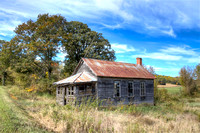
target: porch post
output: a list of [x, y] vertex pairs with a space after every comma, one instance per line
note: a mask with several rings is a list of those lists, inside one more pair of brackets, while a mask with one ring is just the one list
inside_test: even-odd
[[65, 87], [63, 85], [62, 90], [62, 104], [65, 105]]
[[95, 86], [96, 98], [98, 101], [98, 85], [96, 81]]
[[74, 95], [76, 98], [76, 92], [77, 88], [76, 90], [77, 86], [74, 86]]
[[56, 101], [58, 104], [58, 97], [59, 99], [58, 94], [58, 86], [56, 86]]

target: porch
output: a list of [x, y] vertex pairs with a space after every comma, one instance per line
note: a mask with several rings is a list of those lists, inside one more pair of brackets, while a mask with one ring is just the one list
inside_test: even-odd
[[96, 94], [97, 90], [96, 84], [97, 80], [96, 77], [86, 72], [82, 72], [69, 77], [63, 80], [59, 81], [55, 83], [57, 85], [56, 94], [56, 99], [57, 103], [61, 104], [62, 105], [69, 104], [67, 103], [81, 102], [83, 98], [85, 99], [92, 98], [96, 98]]

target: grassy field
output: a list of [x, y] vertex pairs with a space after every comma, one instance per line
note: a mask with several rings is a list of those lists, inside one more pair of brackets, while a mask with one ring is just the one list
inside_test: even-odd
[[176, 87], [161, 87], [157, 89], [165, 89], [169, 92], [168, 93], [172, 94], [176, 94], [181, 93], [181, 91], [182, 87], [178, 86]]
[[90, 104], [82, 105], [79, 107], [72, 105], [61, 106], [57, 105], [55, 101], [55, 97], [47, 95], [37, 94], [33, 92], [28, 92], [17, 87], [10, 86], [0, 90], [0, 131], [17, 132], [45, 132], [49, 131], [58, 132], [74, 132], [76, 133], [81, 132], [85, 133], [92, 132], [90, 133], [97, 132], [103, 133], [110, 132], [120, 132], [130, 133], [134, 132], [138, 133], [143, 132], [175, 132], [186, 133], [190, 132], [199, 133], [200, 131], [200, 96], [199, 92], [195, 97], [182, 97], [175, 93], [169, 96], [163, 96], [165, 102], [157, 103], [156, 106], [150, 106], [145, 104], [137, 106], [133, 105], [129, 106], [123, 105], [116, 107], [110, 106], [105, 108], [96, 106], [95, 102]]
[[176, 85], [168, 83], [165, 85], [158, 85], [158, 89], [166, 89], [167, 90], [169, 94], [180, 94], [182, 90], [182, 87], [180, 85]]
[[35, 123], [30, 116], [28, 116], [26, 112], [18, 106], [14, 102], [13, 100], [17, 100], [17, 98], [16, 97], [12, 95], [8, 95], [8, 94], [4, 88], [0, 86], [0, 132], [10, 133], [17, 132], [21, 133], [28, 132], [34, 132], [36, 133], [47, 132], [47, 131]]

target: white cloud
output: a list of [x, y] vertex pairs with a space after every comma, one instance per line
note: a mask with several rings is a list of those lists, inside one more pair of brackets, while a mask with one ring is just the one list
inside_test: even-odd
[[0, 33], [0, 35], [4, 36], [4, 37], [8, 34], [2, 33]]
[[170, 29], [166, 31], [162, 31], [163, 33], [173, 37], [177, 37], [176, 36], [172, 28], [170, 28]]
[[[190, 47], [186, 45], [180, 46], [172, 46], [173, 45], [160, 49], [158, 49], [157, 52], [147, 52], [146, 49], [144, 53], [144, 51], [142, 51], [138, 54], [132, 55], [132, 58], [140, 57], [145, 58], [151, 59], [160, 60], [168, 61], [167, 64], [174, 65], [178, 62], [187, 63], [200, 63], [200, 53], [195, 50], [196, 49], [191, 49]], [[170, 61], [177, 61], [176, 63], [174, 62], [170, 64]]]
[[181, 59], [182, 57], [183, 56], [170, 55], [170, 54], [155, 52], [157, 53], [148, 53], [135, 55], [131, 56], [134, 58], [139, 57], [153, 59], [164, 60], [173, 61], [177, 61]]
[[174, 66], [177, 66], [177, 63], [176, 62], [172, 62], [168, 61], [170, 62], [166, 62], [166, 64]]
[[175, 72], [180, 71], [180, 68], [166, 68], [158, 67], [154, 67], [155, 71], [158, 72], [164, 72], [165, 70], [165, 72], [170, 70], [170, 72]]
[[181, 47], [177, 46], [173, 46], [167, 47], [163, 49], [160, 49], [161, 52], [175, 55], [181, 54], [182, 55], [191, 55], [195, 56], [199, 54], [194, 50], [196, 49], [191, 49], [190, 46], [185, 45]]
[[[153, 67], [156, 74], [167, 75], [167, 76], [171, 76], [175, 77], [179, 75], [178, 74], [181, 68], [176, 66], [177, 67], [173, 67], [172, 65], [172, 67], [168, 65], [168, 67], [158, 67], [153, 65], [150, 67]], [[151, 66], [150, 65], [146, 65], [147, 69]]]
[[113, 25], [101, 24], [105, 27], [111, 29], [118, 29], [122, 27], [120, 24]]
[[13, 9], [12, 9], [0, 7], [0, 11], [2, 12], [2, 11], [7, 13], [8, 14], [12, 14], [19, 15], [23, 17], [26, 17], [31, 16], [27, 13], [22, 11], [23, 12]]
[[199, 64], [200, 62], [200, 56], [198, 55], [196, 56], [195, 56], [184, 58], [185, 61], [189, 63], [194, 63]]
[[110, 12], [111, 13], [117, 16], [119, 16], [126, 21], [130, 21], [135, 19], [134, 18], [133, 14], [127, 11], [126, 8], [126, 7], [130, 6], [129, 3], [129, 1], [119, 0], [94, 0], [95, 6], [97, 10]]
[[133, 47], [126, 44], [124, 44], [112, 43], [111, 45], [113, 49], [114, 49], [116, 53], [122, 53], [133, 52], [137, 50]]
[[176, 29], [200, 28], [200, 24], [196, 22], [200, 22], [199, 12], [199, 8], [200, 0], [185, 1], [175, 0], [174, 1], [168, 0], [163, 1], [151, 0], [93, 0], [36, 0], [32, 1], [22, 0], [15, 0], [11, 2], [9, 1], [0, 1], [0, 17], [7, 19], [0, 20], [1, 24], [3, 22], [9, 23], [14, 17], [18, 21], [26, 21], [29, 19], [33, 19], [35, 20], [38, 14], [48, 13], [53, 14], [60, 14], [64, 16], [68, 19], [89, 22], [98, 22], [102, 24], [101, 26], [112, 29], [121, 28], [125, 28], [133, 30], [137, 32], [144, 33], [150, 35], [165, 35], [173, 37], [176, 37]]
[[[161, 72], [168, 71], [169, 71], [169, 68], [165, 67], [161, 67], [151, 66], [152, 67], [155, 69], [155, 72], [160, 72], [163, 71]], [[176, 68], [172, 67], [174, 68], [170, 68], [170, 71], [175, 71], [176, 72], [180, 70], [180, 68]], [[146, 65], [147, 68], [151, 67], [149, 66], [151, 65]]]

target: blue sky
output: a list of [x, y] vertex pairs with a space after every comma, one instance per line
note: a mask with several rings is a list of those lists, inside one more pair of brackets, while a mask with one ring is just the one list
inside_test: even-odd
[[[178, 76], [180, 68], [186, 65], [194, 66], [200, 63], [200, 0], [56, 0], [35, 0], [31, 1], [25, 0], [0, 0], [0, 39], [9, 40], [15, 35], [13, 31], [16, 26], [30, 19], [36, 20], [38, 14], [48, 13], [51, 14], [60, 14], [65, 17], [69, 21], [80, 21], [89, 25], [90, 29], [103, 33], [104, 38], [108, 39], [116, 53], [117, 61], [121, 61], [131, 63], [136, 63], [136, 57], [143, 57], [143, 64], [154, 67], [157, 74], [173, 76]], [[59, 58], [64, 59], [60, 55]]]

